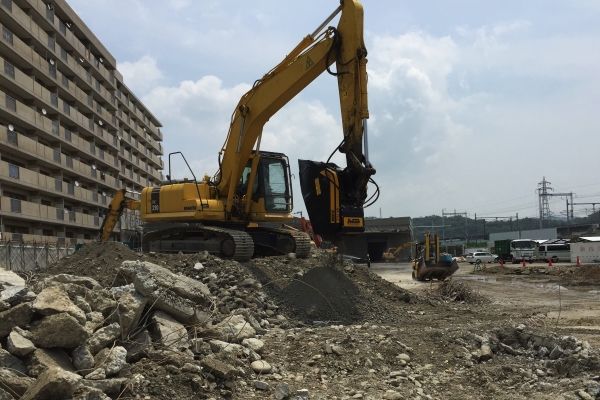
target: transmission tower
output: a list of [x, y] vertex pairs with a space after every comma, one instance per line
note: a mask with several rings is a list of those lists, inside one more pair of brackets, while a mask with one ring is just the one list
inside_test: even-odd
[[539, 199], [539, 228], [542, 229], [543, 227], [543, 222], [545, 219], [549, 219], [551, 215], [548, 198], [550, 197], [550, 192], [555, 190], [550, 186], [551, 182], [547, 181], [544, 176], [542, 181], [538, 183], [538, 190], [537, 188]]

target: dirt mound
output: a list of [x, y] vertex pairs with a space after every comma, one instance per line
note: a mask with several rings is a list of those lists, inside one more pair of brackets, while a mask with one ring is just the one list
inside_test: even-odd
[[295, 311], [296, 315], [305, 321], [324, 321], [342, 323], [349, 323], [360, 319], [354, 298], [360, 293], [358, 287], [342, 272], [335, 268], [320, 266], [312, 269], [301, 277], [293, 280], [290, 284], [281, 291], [280, 295], [289, 308]]
[[122, 244], [114, 242], [107, 242], [103, 243], [94, 243], [86, 244], [72, 255], [63, 258], [53, 265], [48, 268], [47, 274], [59, 274], [63, 273], [94, 278], [102, 285], [108, 287], [120, 284], [118, 272], [122, 262], [126, 260], [135, 260], [141, 258], [141, 255], [133, 251], [126, 246]]
[[408, 303], [415, 304], [424, 300], [371, 272], [366, 266], [349, 264], [339, 261], [329, 253], [316, 251], [311, 258], [302, 260], [292, 259], [285, 257], [270, 257], [266, 259], [256, 259], [246, 265], [263, 285], [269, 294], [286, 312], [289, 317], [303, 322], [328, 321], [341, 323], [360, 322], [381, 322], [400, 321], [406, 318], [404, 306]]

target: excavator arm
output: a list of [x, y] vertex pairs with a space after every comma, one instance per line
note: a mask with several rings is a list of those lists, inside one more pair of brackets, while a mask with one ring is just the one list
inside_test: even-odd
[[[347, 164], [342, 177], [334, 176], [327, 172], [327, 179], [339, 190], [343, 185], [343, 193], [334, 194], [354, 207], [359, 207], [362, 219], [362, 207], [367, 196], [367, 183], [375, 171], [363, 153], [363, 136], [366, 131], [366, 120], [369, 116], [367, 98], [366, 50], [363, 39], [363, 8], [358, 0], [343, 0], [337, 10], [312, 34], [306, 37], [274, 68], [258, 81], [240, 100], [232, 116], [230, 127], [225, 143], [220, 153], [220, 167], [214, 181], [219, 194], [225, 201], [225, 218], [231, 215], [238, 182], [248, 161], [252, 159], [252, 171], [249, 188], [256, 178], [258, 159], [251, 156], [258, 153], [264, 124], [281, 108], [325, 71], [337, 76], [343, 129], [343, 140], [338, 149], [346, 155]], [[338, 13], [342, 13], [337, 28], [325, 27]], [[329, 70], [332, 63], [336, 63], [336, 73]], [[316, 169], [323, 171], [330, 167], [324, 166]], [[338, 214], [334, 221], [341, 220]]]
[[98, 239], [99, 242], [105, 242], [109, 240], [112, 233], [122, 214], [124, 209], [129, 209], [134, 210], [139, 209], [139, 201], [127, 197], [127, 192], [124, 188], [120, 190], [116, 191], [108, 208], [108, 211], [103, 220], [100, 229]]

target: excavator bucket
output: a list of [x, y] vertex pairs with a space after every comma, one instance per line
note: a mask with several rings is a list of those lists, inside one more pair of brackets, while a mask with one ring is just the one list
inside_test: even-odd
[[413, 270], [412, 275], [413, 279], [420, 281], [437, 280], [443, 280], [449, 277], [457, 271], [459, 267], [457, 263], [451, 255], [447, 254], [441, 254], [440, 249], [440, 241], [437, 234], [424, 233], [424, 243], [415, 243], [415, 251], [416, 257], [413, 263]]
[[456, 261], [451, 259], [446, 261], [442, 260], [435, 262], [426, 262], [422, 257], [414, 261], [412, 275], [413, 279], [420, 281], [437, 280], [444, 280], [452, 275], [457, 271], [459, 267]]
[[304, 160], [299, 160], [299, 175], [302, 194], [314, 232], [329, 240], [343, 233], [364, 232], [364, 215], [363, 208], [352, 203], [345, 190], [347, 185], [343, 178], [343, 170], [333, 163], [327, 163]]

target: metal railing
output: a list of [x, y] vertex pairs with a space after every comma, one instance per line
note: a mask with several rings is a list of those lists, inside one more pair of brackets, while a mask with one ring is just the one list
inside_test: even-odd
[[74, 244], [64, 243], [65, 244], [55, 243], [42, 243], [30, 242], [30, 243], [11, 241], [0, 241], [0, 267], [11, 271], [22, 272], [37, 271], [44, 270], [64, 257], [73, 254], [76, 248]]

